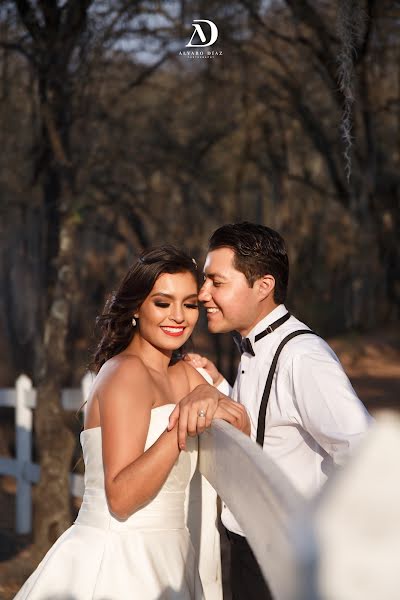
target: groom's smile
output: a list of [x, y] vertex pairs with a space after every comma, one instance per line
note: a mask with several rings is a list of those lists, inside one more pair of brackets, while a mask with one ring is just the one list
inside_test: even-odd
[[222, 313], [221, 312], [219, 308], [212, 306], [211, 307], [205, 306], [209, 327], [210, 329], [210, 323], [219, 316], [217, 315]]

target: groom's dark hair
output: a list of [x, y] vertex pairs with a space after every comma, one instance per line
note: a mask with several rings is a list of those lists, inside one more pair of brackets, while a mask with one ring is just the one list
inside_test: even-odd
[[234, 252], [234, 267], [245, 275], [250, 287], [260, 278], [267, 274], [271, 275], [275, 278], [274, 301], [278, 304], [283, 303], [286, 298], [289, 274], [289, 263], [285, 243], [281, 235], [269, 227], [248, 222], [233, 224], [225, 224], [213, 233], [209, 241], [209, 251], [224, 247], [231, 248]]

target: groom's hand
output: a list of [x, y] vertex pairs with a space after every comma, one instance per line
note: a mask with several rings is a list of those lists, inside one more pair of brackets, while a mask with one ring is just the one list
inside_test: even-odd
[[194, 436], [203, 432], [206, 428], [210, 426], [218, 405], [221, 395], [215, 387], [208, 384], [200, 384], [189, 394], [180, 401], [171, 414], [169, 420], [168, 430], [170, 430], [178, 423], [178, 443], [181, 450], [185, 449], [187, 435]]
[[222, 419], [230, 423], [234, 427], [241, 431], [246, 435], [250, 436], [251, 430], [251, 423], [246, 408], [241, 404], [232, 400], [227, 397], [222, 397], [219, 401], [217, 409], [214, 415], [214, 419]]
[[203, 368], [210, 376], [212, 380], [214, 386], [219, 385], [224, 379], [223, 375], [220, 373], [212, 361], [211, 361], [206, 357], [196, 353], [188, 353], [184, 356], [184, 360], [190, 364], [196, 369]]

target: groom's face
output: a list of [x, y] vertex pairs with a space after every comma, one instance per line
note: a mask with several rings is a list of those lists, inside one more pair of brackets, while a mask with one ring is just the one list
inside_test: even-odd
[[256, 286], [250, 287], [245, 275], [234, 267], [234, 251], [230, 248], [222, 247], [209, 252], [204, 265], [204, 283], [199, 294], [199, 299], [205, 306], [207, 313], [209, 331], [213, 333], [223, 333], [236, 330], [245, 336], [252, 327], [259, 311], [259, 299]]

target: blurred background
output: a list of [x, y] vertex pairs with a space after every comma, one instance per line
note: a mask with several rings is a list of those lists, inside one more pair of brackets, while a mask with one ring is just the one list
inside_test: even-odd
[[[14, 534], [15, 480], [0, 475], [0, 596], [7, 599], [52, 541], [70, 524], [74, 510], [67, 496], [68, 472], [77, 455], [78, 422], [60, 408], [60, 388], [79, 386], [95, 342], [95, 319], [109, 294], [141, 249], [168, 241], [186, 249], [202, 266], [210, 233], [223, 223], [250, 220], [278, 229], [286, 239], [292, 266], [288, 308], [332, 343], [361, 398], [371, 410], [398, 406], [400, 343], [399, 339], [400, 285], [399, 235], [400, 211], [400, 2], [381, 0], [257, 0], [225, 1], [57, 0], [0, 0], [0, 221], [1, 243], [0, 268], [0, 388], [11, 387], [20, 373], [28, 374], [39, 394], [35, 416], [35, 455], [43, 473], [35, 493], [34, 534], [19, 537]], [[194, 337], [194, 348], [212, 357], [232, 381], [237, 359], [230, 336], [208, 336], [204, 317]], [[219, 35], [211, 47], [188, 47], [195, 18], [215, 22]], [[14, 410], [0, 407], [0, 455], [14, 454]], [[58, 472], [57, 487], [51, 488], [51, 472]]]

